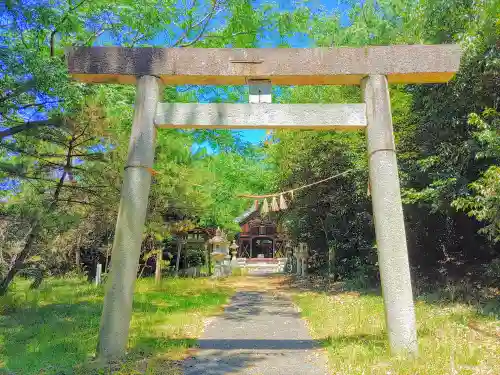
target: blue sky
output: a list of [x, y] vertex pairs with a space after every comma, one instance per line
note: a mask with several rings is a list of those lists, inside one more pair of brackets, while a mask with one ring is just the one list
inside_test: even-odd
[[[341, 22], [347, 25], [349, 21], [348, 14], [350, 7], [345, 1], [333, 0], [310, 0], [308, 3], [309, 8], [314, 11], [322, 9], [326, 10], [327, 12], [331, 12], [335, 11], [341, 13]], [[252, 143], [258, 143], [263, 140], [266, 134], [265, 130], [247, 130], [241, 132], [244, 139]], [[313, 47], [311, 40], [310, 40], [302, 35], [296, 35], [288, 40], [290, 47], [297, 48]], [[279, 0], [274, 2], [279, 5], [280, 10], [293, 10], [295, 1], [285, 0]], [[256, 6], [267, 3], [269, 1], [261, 0], [256, 1]]]

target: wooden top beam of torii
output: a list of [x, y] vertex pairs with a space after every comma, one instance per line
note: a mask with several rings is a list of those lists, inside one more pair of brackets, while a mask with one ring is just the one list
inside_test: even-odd
[[458, 69], [462, 50], [456, 45], [396, 45], [355, 48], [342, 47], [338, 48], [229, 49], [195, 48], [135, 48], [113, 47], [83, 47], [68, 49], [67, 54], [69, 72], [75, 79], [85, 82], [134, 84], [137, 76], [150, 75], [159, 77], [165, 84], [176, 85], [193, 84], [206, 85], [242, 85], [247, 84], [248, 79], [270, 79], [273, 85], [359, 85], [363, 78], [371, 74], [382, 74], [387, 76], [389, 83], [437, 83], [449, 81]]

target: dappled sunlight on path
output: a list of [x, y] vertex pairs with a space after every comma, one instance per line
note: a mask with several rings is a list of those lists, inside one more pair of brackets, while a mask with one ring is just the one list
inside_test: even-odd
[[323, 375], [327, 373], [326, 356], [321, 347], [321, 342], [313, 340], [310, 336], [305, 323], [301, 318], [297, 309], [286, 294], [287, 277], [274, 276], [252, 276], [237, 278], [231, 278], [224, 281], [238, 290], [222, 315], [213, 320], [207, 327], [205, 332], [198, 342], [199, 349], [190, 358], [184, 361], [184, 375], [266, 374], [309, 375]]

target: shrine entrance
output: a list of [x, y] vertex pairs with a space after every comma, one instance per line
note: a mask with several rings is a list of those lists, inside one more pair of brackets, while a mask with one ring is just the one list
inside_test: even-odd
[[[155, 149], [156, 128], [290, 129], [366, 131], [369, 171], [369, 179], [387, 329], [390, 346], [393, 353], [417, 353], [417, 340], [414, 308], [391, 114], [388, 84], [443, 83], [451, 79], [459, 67], [461, 52], [457, 45], [400, 45], [357, 48], [247, 49], [145, 48], [100, 47], [71, 49], [67, 55], [70, 75], [83, 82], [133, 84], [137, 87], [128, 159], [125, 168], [121, 198], [112, 253], [110, 278], [105, 295], [98, 349], [98, 356], [109, 361], [124, 354], [128, 339], [134, 287], [146, 214]], [[360, 85], [363, 93], [359, 104], [272, 104], [271, 85]], [[161, 103], [163, 85], [249, 85], [249, 104], [202, 103]]]
[[283, 241], [282, 237], [278, 231], [277, 219], [268, 215], [261, 215], [258, 209], [258, 201], [254, 206], [235, 220], [240, 225], [240, 232], [238, 235], [238, 258], [274, 258], [278, 256], [283, 256], [280, 251]]
[[274, 242], [272, 238], [259, 236], [252, 239], [252, 247], [253, 257], [262, 258], [274, 258]]

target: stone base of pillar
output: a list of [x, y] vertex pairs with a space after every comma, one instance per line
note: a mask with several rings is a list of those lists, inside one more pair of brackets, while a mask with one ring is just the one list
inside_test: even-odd
[[222, 264], [220, 262], [216, 262], [214, 265], [213, 274], [212, 273], [212, 278], [216, 278], [216, 279], [224, 277], [224, 272]]

